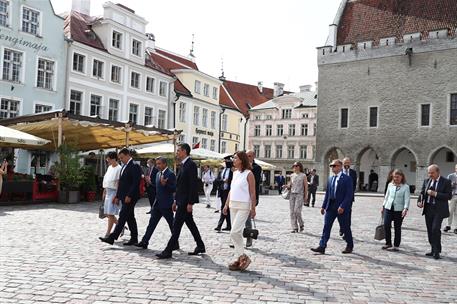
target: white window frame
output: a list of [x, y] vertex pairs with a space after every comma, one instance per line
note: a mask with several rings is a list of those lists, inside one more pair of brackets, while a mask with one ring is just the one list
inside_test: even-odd
[[[350, 126], [350, 108], [349, 107], [341, 107], [339, 108], [339, 113], [338, 113], [339, 119], [338, 119], [338, 129], [349, 129], [349, 126]], [[347, 109], [348, 115], [347, 115], [347, 127], [341, 127], [341, 123], [342, 123], [342, 111], [343, 109]], [[368, 113], [368, 116], [369, 116], [369, 113]], [[379, 116], [379, 113], [378, 113], [378, 116]], [[368, 117], [368, 120], [369, 120], [369, 117]], [[369, 121], [368, 121], [368, 124], [369, 124]], [[379, 108], [378, 111], [379, 111]]]
[[265, 136], [272, 136], [272, 132], [273, 126], [271, 125], [266, 125], [265, 128]]
[[[143, 111], [143, 125], [146, 125], [144, 126], [150, 125], [154, 126], [156, 125], [154, 119], [155, 121], [154, 112], [154, 107], [145, 105]], [[146, 111], [147, 109], [151, 109], [150, 122], [152, 123], [146, 124]]]
[[[105, 81], [106, 77], [106, 61], [98, 58], [93, 57], [95, 58], [92, 58], [91, 70], [90, 72], [91, 78], [96, 79], [101, 81]], [[102, 77], [95, 76], [93, 75], [94, 67], [95, 60], [96, 60], [103, 63], [102, 76]]]
[[[157, 114], [157, 126], [162, 129], [165, 129], [167, 126], [167, 111], [163, 109], [158, 109]], [[161, 120], [160, 115], [162, 112], [163, 114], [163, 126], [160, 126], [160, 122]]]
[[[1, 80], [17, 84], [25, 84], [25, 63], [27, 62], [26, 53], [26, 52], [13, 48], [2, 46], [0, 56], [1, 54], [0, 61], [0, 78]], [[10, 50], [16, 52], [18, 52], [22, 54], [21, 58], [22, 58], [19, 78], [19, 82], [17, 82], [3, 78], [3, 76], [4, 54], [5, 50]]]
[[447, 126], [449, 126], [451, 128], [457, 128], [457, 124], [451, 124], [451, 111], [452, 95], [456, 95], [457, 93], [457, 92], [452, 92], [448, 94], [447, 95], [447, 107], [446, 105], [447, 113]]
[[[275, 155], [276, 159], [282, 159], [283, 157], [283, 153], [284, 147], [281, 143], [281, 145], [275, 145]], [[281, 155], [279, 157], [278, 153], [279, 155], [278, 151], [280, 151], [281, 151]], [[281, 149], [279, 150], [278, 147], [281, 147]]]
[[[131, 54], [132, 55], [139, 58], [143, 58], [143, 41], [140, 40], [132, 37], [131, 40], [130, 46], [131, 46], [130, 52]], [[138, 55], [133, 52], [134, 48], [133, 50], [134, 44], [133, 46], [135, 40], [136, 41], [140, 43], [139, 53]]]
[[178, 116], [179, 122], [184, 123], [186, 122], [186, 118], [187, 104], [185, 102], [181, 101], [179, 104], [179, 108], [178, 112], [179, 118]]
[[[71, 68], [72, 72], [82, 75], [86, 75], [87, 73], [87, 65], [88, 57], [85, 53], [73, 50], [72, 52], [71, 59]], [[83, 71], [83, 72], [78, 71], [73, 69], [74, 59], [74, 55], [75, 53], [79, 55], [84, 56]]]
[[[54, 104], [48, 102], [34, 101], [33, 104], [33, 113], [36, 114], [37, 114], [35, 110], [36, 110], [36, 106], [46, 106], [51, 107], [51, 112], [54, 108]], [[40, 113], [42, 113], [41, 111]]]
[[[39, 89], [42, 89], [48, 91], [57, 91], [56, 84], [57, 86], [57, 78], [58, 64], [56, 60], [42, 56], [37, 56], [36, 59], [36, 66], [35, 73], [36, 71], [35, 78], [35, 87]], [[39, 61], [40, 59], [51, 62], [53, 62], [53, 72], [52, 85], [51, 83], [52, 88], [50, 89], [43, 87], [38, 87], [38, 71]]]
[[89, 107], [88, 112], [88, 116], [94, 116], [91, 114], [92, 100], [92, 95], [100, 97], [99, 114], [98, 116], [101, 118], [103, 118], [104, 117], [103, 112], [104, 106], [103, 108], [104, 102], [104, 96], [101, 94], [100, 94], [93, 92], [89, 92], [89, 96], [88, 103]]
[[[0, 95], [0, 101], [1, 103], [1, 99], [5, 99], [9, 100], [16, 101], [19, 103], [18, 110], [18, 112], [16, 116], [15, 117], [21, 116], [23, 112], [23, 100], [24, 99], [13, 96], [10, 96]], [[0, 119], [1, 121], [1, 117]]]
[[[272, 145], [268, 144], [269, 145], [264, 145], [264, 154], [265, 158], [270, 159], [271, 159]], [[269, 147], [269, 149], [266, 148]]]
[[[301, 145], [299, 146], [300, 152], [299, 150], [300, 154], [300, 159], [304, 159], [305, 160], [309, 159], [308, 150], [308, 145]], [[303, 156], [302, 152], [304, 151], [305, 157], [301, 157]], [[304, 149], [301, 148], [304, 147]]]
[[[146, 75], [145, 80], [145, 91], [150, 94], [155, 94], [156, 90], [156, 83], [157, 81], [155, 77], [153, 77]], [[148, 80], [151, 79], [152, 79], [153, 82], [152, 87], [152, 91], [150, 90], [148, 90]]]
[[210, 128], [212, 129], [216, 129], [216, 119], [217, 121], [216, 115], [217, 115], [216, 111], [211, 111], [210, 116]]
[[218, 91], [219, 91], [217, 87], [213, 87], [212, 97], [214, 100], [218, 100]]
[[215, 151], [216, 144], [216, 140], [215, 139], [211, 139], [210, 142], [210, 149], [211, 151]]
[[193, 111], [193, 123], [195, 126], [199, 126], [200, 124], [200, 107], [195, 105], [194, 104]]
[[206, 83], [204, 83], [203, 88], [203, 94], [205, 97], [209, 97], [209, 93], [210, 85]]
[[[142, 76], [141, 72], [140, 72], [136, 70], [131, 69], [130, 72], [129, 82], [129, 86], [131, 89], [140, 90], [142, 89], [141, 82]], [[138, 80], [138, 87], [136, 87], [132, 86], [132, 74], [135, 73], [139, 75]]]
[[84, 109], [85, 111], [84, 102], [86, 93], [83, 89], [71, 87], [68, 90], [68, 111], [70, 111], [71, 107], [71, 91], [76, 91], [81, 93], [80, 109], [80, 113], [76, 115], [84, 115]]
[[227, 114], [223, 114], [222, 116], [221, 123], [221, 131], [222, 131], [226, 132], [228, 127], [228, 116]]
[[[420, 103], [418, 106], [418, 127], [423, 128], [431, 128], [432, 126], [432, 110], [433, 112], [432, 108], [433, 106], [431, 102], [429, 103]], [[422, 116], [422, 105], [429, 105], [430, 109], [429, 114], [429, 125], [422, 126], [424, 125], [421, 124]]]
[[[124, 67], [120, 65], [116, 64], [110, 63], [110, 73], [109, 82], [116, 85], [122, 85], [123, 81], [123, 69]], [[119, 77], [119, 82], [116, 82], [112, 81], [113, 67], [113, 66], [118, 67], [120, 68]]]
[[[121, 32], [114, 29], [112, 29], [111, 34], [111, 47], [117, 50], [123, 50], [123, 41], [124, 33]], [[113, 45], [114, 40], [114, 33], [120, 34], [120, 46], [118, 47]]]
[[[379, 121], [380, 111], [380, 107], [376, 105], [371, 105], [369, 106], [368, 107], [368, 120], [367, 125], [369, 129], [375, 129], [379, 128]], [[375, 127], [371, 126], [370, 125], [370, 109], [372, 108], [377, 108], [377, 117], [376, 125]]]
[[[296, 136], [296, 124], [288, 124], [288, 136], [291, 137]], [[293, 126], [293, 128], [290, 127]]]
[[135, 102], [129, 102], [128, 105], [128, 111], [127, 115], [129, 122], [130, 120], [130, 106], [132, 105], [136, 105], [137, 109], [136, 117], [136, 121], [133, 121], [134, 124], [139, 124], [139, 117], [141, 116], [140, 109], [140, 104], [139, 104]]
[[197, 94], [201, 94], [201, 81], [197, 80], [195, 80], [194, 87], [194, 92]]
[[121, 103], [121, 99], [116, 97], [115, 97], [112, 96], [107, 98], [107, 111], [106, 116], [109, 121], [110, 119], [110, 104], [111, 100], [115, 100], [118, 102], [116, 111], [117, 111], [116, 119], [112, 120], [113, 121], [119, 121], [120, 119], [120, 113]]
[[[203, 127], [207, 128], [208, 126], [208, 116], [209, 110], [206, 108], [202, 108], [202, 127]], [[205, 114], [206, 111], [206, 116]]]
[[[26, 5], [21, 5], [20, 10], [20, 21], [19, 26], [20, 32], [36, 37], [42, 37], [43, 12], [40, 10], [36, 8]], [[37, 28], [37, 32], [36, 34], [29, 32], [23, 30], [23, 12], [24, 8], [34, 11], [39, 13], [38, 24]]]
[[208, 147], [208, 139], [206, 138], [202, 138], [201, 141], [201, 145], [203, 149], [207, 149]]
[[256, 137], [261, 136], [261, 126], [259, 125], [255, 125], [254, 128], [254, 136]]
[[12, 1], [10, 0], [4, 0], [2, 1], [7, 3], [7, 12], [6, 24], [4, 25], [0, 25], [1, 26], [8, 28], [11, 28], [12, 20]]
[[[159, 83], [159, 96], [167, 98], [168, 96], [169, 85], [168, 82], [160, 80]], [[162, 95], [160, 92], [161, 90], [162, 84], [165, 84], [165, 94]]]
[[219, 153], [227, 153], [227, 142], [225, 141], [221, 141], [221, 152]]

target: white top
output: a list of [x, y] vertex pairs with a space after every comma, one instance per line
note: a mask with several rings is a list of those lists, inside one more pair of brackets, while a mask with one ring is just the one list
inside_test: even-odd
[[249, 170], [245, 170], [241, 172], [237, 169], [233, 174], [233, 178], [231, 184], [230, 197], [230, 201], [233, 201], [247, 203], [251, 203], [252, 201], [250, 195], [249, 188], [249, 184], [247, 179], [248, 175], [251, 171]]
[[202, 182], [206, 184], [211, 184], [213, 183], [215, 178], [214, 175], [211, 170], [207, 170], [209, 171], [203, 172]]
[[118, 165], [114, 167], [110, 165], [107, 170], [104, 176], [103, 181], [103, 188], [116, 189], [117, 189], [118, 183], [120, 176], [121, 171], [121, 167], [122, 166]]

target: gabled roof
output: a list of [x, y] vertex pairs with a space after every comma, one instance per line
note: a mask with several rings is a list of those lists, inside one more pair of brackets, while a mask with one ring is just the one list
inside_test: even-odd
[[257, 86], [232, 81], [224, 80], [223, 85], [226, 90], [228, 94], [223, 94], [224, 90], [219, 90], [221, 91], [220, 98], [220, 104], [228, 106], [233, 105], [233, 101], [238, 109], [245, 117], [249, 116], [249, 109], [258, 105], [264, 103], [273, 98], [273, 89], [264, 87], [261, 93]]
[[352, 0], [347, 3], [338, 27], [337, 40], [338, 45], [350, 44], [373, 40], [377, 43], [381, 38], [396, 37], [400, 40], [406, 34], [431, 31], [441, 29], [450, 29], [454, 30], [457, 25], [457, 0]]
[[188, 59], [182, 56], [175, 54], [172, 53], [163, 49], [157, 48], [155, 50], [157, 54], [162, 55], [166, 57], [168, 57], [169, 61], [172, 61], [178, 64], [178, 66], [182, 66], [173, 68], [174, 69], [184, 68], [188, 68], [196, 70], [198, 70], [198, 66], [195, 63]]
[[73, 40], [81, 43], [98, 49], [103, 51], [107, 51], [98, 35], [92, 30], [91, 26], [97, 18], [86, 15], [76, 11], [72, 11], [65, 17], [64, 27], [64, 31], [65, 35]]

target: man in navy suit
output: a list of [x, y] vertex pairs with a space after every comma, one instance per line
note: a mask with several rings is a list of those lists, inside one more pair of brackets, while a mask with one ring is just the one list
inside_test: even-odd
[[119, 158], [123, 164], [120, 175], [118, 187], [115, 199], [115, 204], [122, 203], [122, 207], [119, 216], [118, 222], [113, 232], [107, 237], [100, 237], [101, 241], [112, 245], [114, 242], [120, 235], [126, 222], [128, 224], [131, 234], [131, 239], [122, 245], [128, 246], [133, 245], [138, 242], [138, 233], [137, 224], [134, 213], [134, 209], [137, 201], [140, 195], [139, 190], [142, 173], [141, 167], [133, 162], [129, 149], [125, 148], [119, 152]]
[[197, 245], [193, 252], [187, 253], [190, 255], [196, 255], [206, 252], [205, 247], [193, 218], [193, 205], [199, 201], [198, 192], [198, 181], [197, 166], [193, 160], [189, 157], [191, 149], [189, 145], [184, 143], [179, 145], [176, 154], [177, 159], [181, 162], [181, 168], [179, 171], [177, 178], [177, 186], [175, 198], [175, 202], [173, 205], [173, 210], [176, 211], [173, 227], [172, 235], [165, 249], [160, 253], [156, 255], [159, 259], [168, 259], [172, 257], [172, 250], [177, 247], [180, 234], [184, 223], [187, 225]]
[[[154, 186], [156, 189], [156, 200], [152, 209], [151, 215], [146, 232], [141, 241], [134, 246], [147, 249], [149, 241], [153, 233], [161, 218], [164, 217], [168, 223], [171, 233], [173, 226], [173, 213], [172, 206], [174, 202], [174, 194], [176, 190], [176, 176], [167, 166], [167, 160], [162, 157], [156, 158], [156, 165], [158, 173], [153, 178]], [[179, 249], [179, 245], [177, 247], [173, 249]]]
[[337, 159], [332, 161], [330, 165], [332, 169], [333, 175], [329, 177], [326, 192], [320, 214], [325, 215], [323, 233], [318, 247], [310, 250], [324, 255], [331, 232], [332, 226], [336, 218], [342, 228], [345, 235], [345, 239], [347, 244], [346, 248], [341, 253], [346, 254], [353, 252], [353, 241], [351, 229], [349, 223], [350, 210], [353, 198], [352, 178], [342, 173], [342, 161]]
[[452, 185], [450, 180], [440, 175], [440, 168], [434, 164], [428, 167], [428, 174], [429, 178], [424, 181], [418, 203], [418, 207], [423, 208], [423, 214], [425, 218], [429, 242], [431, 246], [431, 252], [425, 254], [428, 256], [432, 256], [436, 259], [440, 259], [441, 247], [441, 227], [443, 219], [450, 216], [448, 202], [452, 197]]
[[148, 159], [147, 163], [148, 169], [144, 178], [145, 180], [145, 186], [151, 208], [147, 213], [147, 214], [151, 214], [152, 212], [156, 197], [156, 183], [155, 178], [158, 172], [156, 165], [155, 159]]
[[[355, 200], [355, 194], [357, 182], [357, 172], [351, 168], [352, 162], [350, 158], [346, 156], [343, 160], [343, 173], [351, 177], [352, 181], [352, 187], [354, 195], [352, 200], [351, 202], [351, 206], [349, 212], [349, 226], [351, 226], [352, 222], [352, 206]], [[342, 228], [340, 226], [340, 233], [339, 233], [343, 238], [344, 240], [344, 232]]]

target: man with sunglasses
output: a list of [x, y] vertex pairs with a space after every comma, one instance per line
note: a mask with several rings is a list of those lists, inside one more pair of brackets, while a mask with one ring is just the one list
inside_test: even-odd
[[334, 221], [337, 219], [344, 233], [347, 246], [342, 252], [344, 254], [352, 253], [354, 247], [351, 229], [349, 224], [350, 210], [353, 198], [352, 178], [343, 173], [342, 168], [343, 164], [341, 160], [337, 159], [331, 162], [330, 166], [333, 174], [329, 177], [326, 191], [323, 203], [321, 209], [321, 214], [325, 215], [324, 220], [324, 226], [322, 236], [318, 247], [310, 249], [314, 252], [325, 254], [325, 250], [329, 239]]

